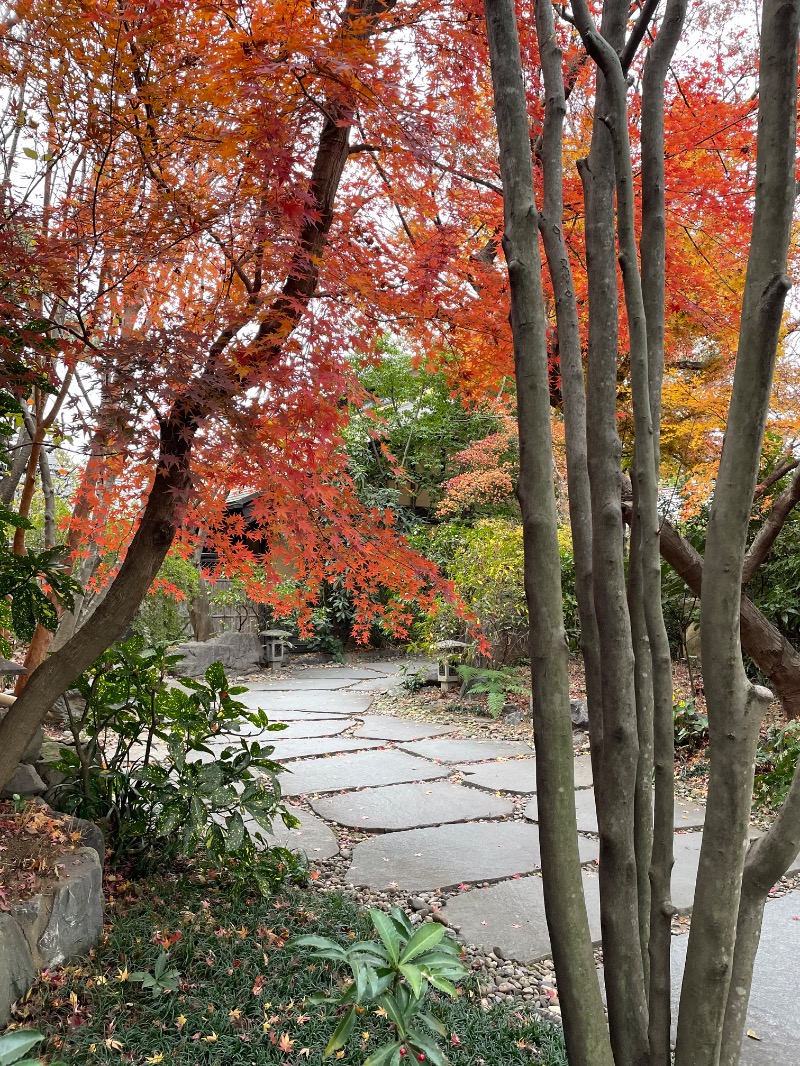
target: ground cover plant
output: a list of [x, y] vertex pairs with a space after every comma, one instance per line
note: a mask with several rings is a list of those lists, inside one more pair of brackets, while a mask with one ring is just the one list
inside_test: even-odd
[[[259, 898], [224, 873], [197, 866], [161, 880], [135, 885], [116, 880], [107, 935], [89, 963], [44, 975], [23, 1007], [19, 1021], [48, 1033], [47, 1055], [75, 1063], [136, 1064], [168, 1062], [175, 1066], [208, 1066], [225, 1063], [322, 1063], [324, 1050], [341, 1016], [335, 1010], [309, 1002], [313, 994], [339, 995], [350, 969], [315, 959], [313, 951], [292, 947], [292, 936], [316, 934], [345, 945], [374, 935], [369, 919], [348, 897], [289, 888], [268, 899]], [[468, 980], [456, 998], [433, 994], [431, 1008], [447, 1030], [441, 1041], [453, 1066], [567, 1066], [559, 1028], [508, 1005], [481, 1010], [475, 987]], [[392, 1027], [380, 1008], [359, 1010], [350, 1042], [333, 1054], [347, 1066], [363, 1062], [377, 1046], [391, 1038]], [[163, 975], [177, 970], [177, 991], [164, 988], [157, 994], [130, 978], [145, 972], [155, 977], [160, 964]]]

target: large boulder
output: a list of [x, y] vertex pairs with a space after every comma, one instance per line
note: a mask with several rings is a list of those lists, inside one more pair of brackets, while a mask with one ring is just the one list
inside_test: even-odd
[[10, 914], [0, 912], [0, 1029], [11, 1021], [11, 1007], [34, 983], [37, 973], [27, 941], [20, 927]]
[[[41, 749], [44, 739], [44, 733], [40, 726], [37, 730], [33, 738], [25, 750], [20, 760], [23, 763], [33, 764], [39, 759]], [[2, 722], [9, 710], [3, 708], [0, 712], [0, 722]]]
[[23, 797], [31, 797], [41, 795], [46, 791], [47, 786], [32, 765], [20, 762], [4, 789], [0, 790], [0, 799], [9, 799], [16, 795]]
[[202, 677], [206, 669], [215, 661], [220, 661], [228, 675], [243, 675], [261, 669], [263, 653], [259, 636], [249, 633], [225, 632], [205, 642], [188, 642], [179, 646], [174, 649], [175, 654], [183, 656], [183, 661], [176, 666], [176, 670], [180, 675], [190, 677]]

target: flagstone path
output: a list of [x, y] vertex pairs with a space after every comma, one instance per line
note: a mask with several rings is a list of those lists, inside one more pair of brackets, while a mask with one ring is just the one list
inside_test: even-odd
[[[376, 695], [400, 691], [401, 665], [409, 672], [432, 664], [386, 660], [361, 662], [354, 666], [290, 667], [249, 684], [249, 691], [239, 697], [249, 708], [262, 707], [273, 721], [286, 721], [287, 730], [261, 733], [257, 739], [275, 746], [274, 758], [285, 763], [284, 792], [302, 825], [293, 831], [276, 824], [275, 841], [306, 853], [312, 862], [330, 859], [340, 851], [351, 858], [345, 879], [356, 889], [414, 893], [454, 889], [440, 914], [469, 945], [527, 965], [550, 955], [539, 868], [535, 762], [532, 746], [526, 742], [464, 737], [456, 721], [449, 726], [367, 713]], [[748, 1024], [761, 1040], [745, 1039], [742, 1066], [800, 1066], [797, 1029], [800, 1012], [800, 891], [768, 902]], [[585, 894], [592, 938], [600, 945], [597, 825], [589, 757], [581, 754], [575, 760], [576, 807]], [[703, 805], [676, 801], [673, 900], [679, 911], [691, 910], [702, 833]], [[673, 967], [679, 974], [687, 937], [674, 937]], [[350, 849], [350, 832], [368, 834]], [[767, 965], [766, 952], [780, 961]]]

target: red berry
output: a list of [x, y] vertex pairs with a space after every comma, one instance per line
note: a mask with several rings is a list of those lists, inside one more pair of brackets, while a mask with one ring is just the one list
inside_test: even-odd
[[418, 1055], [418, 1061], [423, 1062], [425, 1059], [425, 1055], [421, 1053], [421, 1054]]
[[401, 1057], [405, 1056], [407, 1053], [407, 1049], [402, 1047], [401, 1048], [399, 1053]]

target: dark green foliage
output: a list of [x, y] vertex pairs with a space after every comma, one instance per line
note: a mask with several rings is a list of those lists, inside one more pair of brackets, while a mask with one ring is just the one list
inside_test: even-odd
[[363, 1066], [398, 1066], [409, 1051], [421, 1061], [428, 1059], [435, 1066], [443, 1066], [446, 1058], [434, 1037], [447, 1037], [447, 1026], [425, 1008], [432, 989], [457, 999], [456, 983], [466, 978], [467, 971], [459, 957], [461, 950], [440, 924], [429, 922], [415, 929], [403, 911], [395, 907], [389, 914], [375, 908], [369, 911], [370, 920], [380, 940], [364, 940], [342, 946], [327, 938], [311, 935], [295, 938], [288, 947], [295, 949], [310, 948], [313, 958], [349, 967], [353, 978], [339, 995], [331, 998], [322, 993], [312, 998], [312, 1002], [325, 1004], [337, 1010], [345, 1009], [325, 1048], [324, 1057], [328, 1058], [346, 1045], [355, 1026], [360, 1010], [383, 1009], [391, 1038], [371, 1051]]
[[[33, 993], [30, 1022], [49, 1034], [48, 1050], [76, 1065], [119, 1066], [121, 1056], [137, 1065], [162, 1054], [165, 1066], [261, 1066], [294, 1063], [322, 1066], [324, 1049], [340, 1019], [334, 1008], [309, 1002], [317, 992], [331, 998], [341, 995], [352, 975], [348, 966], [302, 956], [286, 942], [293, 936], [315, 934], [347, 945], [368, 938], [372, 932], [367, 915], [348, 897], [291, 889], [269, 899], [261, 899], [242, 880], [232, 882], [235, 860], [215, 877], [208, 869], [179, 874], [124, 890], [117, 899], [108, 938], [97, 947], [95, 957], [79, 970], [45, 976]], [[447, 1028], [447, 1050], [452, 1066], [567, 1066], [560, 1030], [512, 1003], [483, 1010], [471, 978], [455, 1000], [433, 992], [431, 1008]], [[343, 1049], [342, 1066], [358, 1066], [386, 1036], [387, 1020], [368, 1010], [359, 1015], [350, 1044]], [[180, 973], [180, 991], [155, 997], [149, 991], [120, 978], [120, 972], [153, 972], [162, 951], [168, 954], [168, 967]], [[283, 1036], [293, 1044], [288, 1054], [278, 1046]], [[105, 1042], [110, 1038], [122, 1044], [121, 1050]]]
[[708, 721], [707, 716], [698, 712], [694, 699], [683, 700], [679, 699], [673, 705], [673, 709], [675, 728], [675, 747], [694, 750], [704, 745], [708, 739]]
[[60, 809], [99, 823], [105, 832], [112, 856], [137, 863], [143, 868], [163, 867], [180, 854], [192, 854], [199, 846], [217, 855], [232, 854], [253, 860], [255, 849], [243, 822], [245, 814], [266, 831], [277, 816], [289, 826], [298, 824], [282, 804], [278, 776], [284, 769], [270, 758], [273, 748], [237, 735], [245, 723], [269, 730], [284, 729], [283, 724], [270, 724], [264, 711], [250, 711], [233, 697], [246, 689], [229, 687], [221, 663], [211, 664], [203, 681], [184, 679], [180, 687], [166, 684], [168, 671], [178, 660], [162, 646], [148, 649], [138, 637], [108, 650], [77, 683], [84, 705], [80, 710], [77, 700], [68, 700], [70, 728], [76, 747], [63, 747], [57, 767], [67, 779], [51, 791], [49, 798]]
[[757, 805], [771, 809], [778, 809], [785, 800], [797, 766], [800, 761], [800, 721], [792, 721], [783, 726], [774, 726], [769, 728], [757, 751], [754, 800]]
[[[74, 597], [82, 592], [77, 582], [64, 571], [65, 548], [60, 546], [43, 551], [29, 551], [23, 555], [14, 555], [9, 544], [10, 536], [7, 532], [8, 527], [30, 529], [32, 523], [0, 505], [0, 628], [12, 631], [20, 641], [27, 643], [32, 639], [37, 623], [54, 632], [58, 623], [58, 612], [52, 600], [42, 591], [41, 582], [46, 584], [61, 607], [70, 611], [74, 606]], [[9, 656], [11, 650], [7, 641], [0, 636], [0, 651]]]
[[168, 554], [157, 575], [156, 587], [149, 591], [142, 603], [132, 624], [132, 629], [149, 644], [174, 643], [184, 638], [190, 627], [187, 608], [197, 596], [199, 589], [199, 573], [193, 563], [173, 551]]
[[504, 668], [496, 670], [472, 667], [467, 665], [458, 665], [457, 670], [462, 679], [468, 687], [469, 692], [483, 694], [487, 694], [487, 708], [492, 717], [498, 717], [509, 693], [524, 694], [529, 693], [529, 688], [522, 683], [517, 672], [511, 668]]

